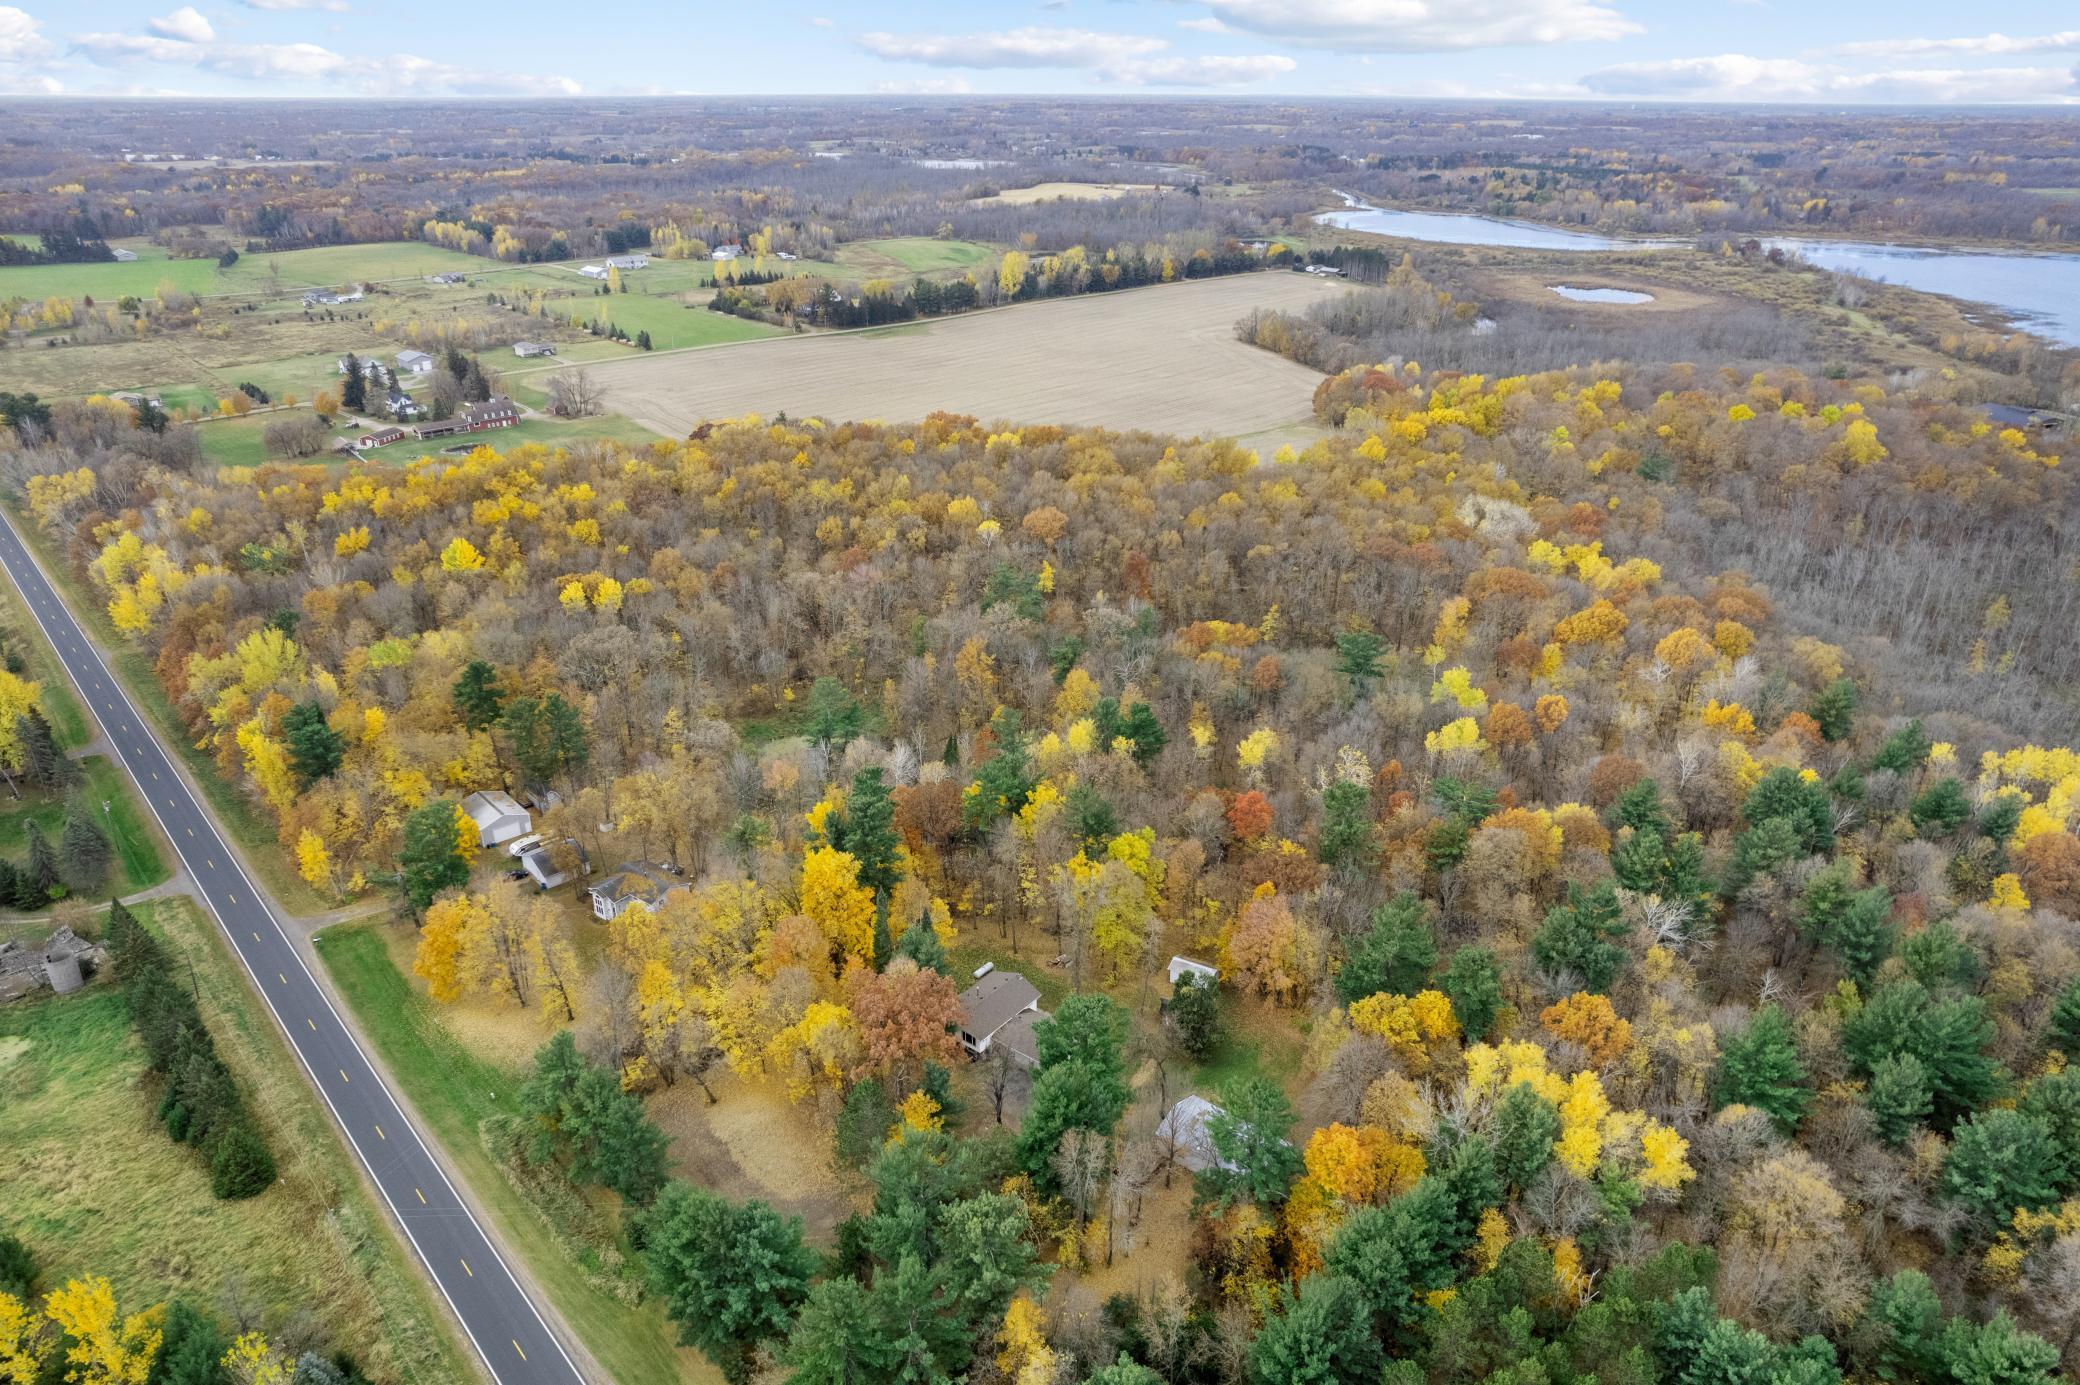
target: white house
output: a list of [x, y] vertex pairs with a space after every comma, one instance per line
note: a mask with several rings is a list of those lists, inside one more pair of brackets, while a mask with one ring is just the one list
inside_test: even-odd
[[1180, 1165], [1194, 1172], [1202, 1172], [1217, 1166], [1233, 1170], [1234, 1166], [1221, 1159], [1215, 1151], [1209, 1127], [1212, 1118], [1224, 1114], [1223, 1109], [1199, 1095], [1187, 1095], [1176, 1103], [1157, 1125], [1156, 1134], [1158, 1143], [1169, 1147]]
[[534, 847], [520, 856], [520, 865], [540, 890], [544, 891], [558, 887], [570, 879], [569, 873], [556, 868], [547, 845]]
[[640, 902], [650, 908], [656, 908], [671, 890], [686, 888], [658, 867], [637, 863], [624, 863], [588, 890], [595, 916], [602, 920], [616, 919], [634, 903]]
[[433, 357], [426, 352], [410, 349], [398, 352], [394, 359], [396, 367], [399, 372], [407, 374], [417, 374], [431, 371], [435, 363]]
[[640, 269], [649, 266], [649, 256], [638, 253], [610, 256], [605, 259], [607, 267], [626, 270]]
[[606, 265], [584, 265], [578, 271], [582, 276], [597, 280], [604, 280], [609, 277], [610, 271]]
[[487, 848], [512, 840], [529, 832], [532, 826], [530, 815], [509, 794], [499, 790], [473, 792], [462, 801], [463, 808], [477, 828], [481, 846]]
[[737, 244], [716, 246], [711, 252], [711, 260], [718, 262], [734, 260], [740, 255], [740, 248]]
[[1039, 994], [1034, 986], [1019, 973], [993, 970], [960, 995], [959, 1002], [962, 1017], [959, 1027], [959, 1039], [964, 1049], [975, 1058], [986, 1056], [994, 1043], [1013, 1021], [1026, 1014], [1039, 1012]]
[[1168, 965], [1168, 979], [1173, 989], [1178, 986], [1181, 978], [1195, 978], [1210, 986], [1218, 984], [1219, 977], [1217, 967], [1181, 956], [1173, 956]]

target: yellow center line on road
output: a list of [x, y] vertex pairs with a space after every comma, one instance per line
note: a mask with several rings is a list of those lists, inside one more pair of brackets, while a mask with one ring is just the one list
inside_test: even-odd
[[312, 1031], [316, 1033], [316, 1027], [314, 1021], [307, 1016], [307, 1024]]
[[458, 1257], [459, 1262], [465, 1270], [469, 1277], [474, 1278], [474, 1272], [468, 1265], [466, 1259], [462, 1259]]
[[342, 1067], [339, 1071], [343, 1082], [350, 1082], [350, 1078]]
[[284, 973], [278, 971], [278, 981], [282, 984], [286, 985], [286, 977]]
[[423, 1206], [427, 1202], [422, 1190], [415, 1188], [415, 1192]]
[[512, 1343], [516, 1351], [524, 1363], [527, 1359], [525, 1351], [519, 1345], [515, 1339]]
[[381, 1126], [379, 1124], [374, 1127], [378, 1135], [379, 1139], [387, 1140], [387, 1137], [383, 1131]]

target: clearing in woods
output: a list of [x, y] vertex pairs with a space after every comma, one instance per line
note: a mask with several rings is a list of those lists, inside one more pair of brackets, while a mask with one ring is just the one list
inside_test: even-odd
[[1004, 190], [988, 197], [974, 199], [975, 204], [1024, 205], [1055, 200], [1102, 200], [1125, 196], [1131, 193], [1157, 192], [1161, 185], [1134, 183], [1097, 183], [1050, 181], [1027, 187]]
[[683, 437], [702, 420], [786, 412], [830, 420], [915, 419], [939, 409], [972, 415], [986, 421], [1051, 422], [1207, 436], [1238, 436], [1263, 446], [1313, 437], [1312, 398], [1320, 373], [1235, 340], [1235, 322], [1254, 308], [1301, 309], [1349, 286], [1294, 273], [1268, 271], [1145, 289], [1053, 300], [907, 325], [899, 330], [777, 338], [711, 350], [594, 365], [591, 372], [608, 390], [608, 407], [668, 436]]

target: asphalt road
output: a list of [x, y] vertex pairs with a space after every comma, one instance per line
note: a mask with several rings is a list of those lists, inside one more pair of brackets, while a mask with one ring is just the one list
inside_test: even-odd
[[129, 697], [56, 594], [9, 518], [0, 514], [0, 559], [26, 597], [33, 614], [182, 860], [197, 892], [212, 912], [340, 1128], [490, 1371], [501, 1385], [558, 1385], [585, 1379], [459, 1196], [314, 978], [264, 895], [255, 887]]

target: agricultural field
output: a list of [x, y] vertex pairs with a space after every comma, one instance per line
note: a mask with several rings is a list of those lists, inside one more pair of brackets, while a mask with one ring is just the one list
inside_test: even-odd
[[989, 420], [1058, 421], [1201, 435], [1263, 435], [1270, 446], [1311, 434], [1310, 407], [1319, 374], [1234, 340], [1234, 322], [1255, 307], [1300, 309], [1345, 288], [1298, 274], [1261, 273], [1111, 294], [1048, 301], [877, 331], [781, 339], [702, 354], [600, 364], [594, 375], [609, 388], [609, 407], [665, 435], [682, 436], [703, 419], [784, 412], [836, 419], [915, 418], [941, 408]]
[[110, 243], [138, 254], [135, 262], [0, 267], [0, 298], [93, 297], [98, 301], [153, 294], [163, 283], [201, 296], [257, 296], [346, 284], [420, 276], [458, 270], [473, 275], [502, 268], [493, 261], [418, 242], [385, 242], [244, 255], [230, 268], [220, 268], [214, 259], [172, 259], [163, 248], [139, 239]]
[[0, 1224], [26, 1241], [52, 1279], [98, 1272], [109, 1276], [120, 1304], [139, 1307], [178, 1296], [215, 1315], [233, 1303], [272, 1331], [305, 1316], [318, 1341], [349, 1347], [377, 1385], [437, 1385], [472, 1378], [472, 1370], [398, 1239], [369, 1199], [332, 1126], [265, 1013], [258, 1008], [213, 925], [185, 898], [139, 905], [135, 912], [190, 965], [205, 1021], [264, 1125], [279, 1164], [281, 1183], [254, 1200], [225, 1202], [211, 1197], [208, 1169], [192, 1150], [171, 1141], [154, 1117], [157, 1091], [117, 988], [103, 980], [72, 996], [26, 1002], [0, 1010], [0, 1108], [7, 1112], [9, 1167], [0, 1184]]
[[903, 237], [847, 243], [838, 252], [838, 264], [858, 274], [880, 276], [957, 274], [992, 264], [1000, 253], [997, 248], [982, 242], [916, 237]]
[[1105, 200], [1134, 194], [1159, 191], [1160, 185], [1137, 183], [1103, 183], [1048, 181], [1021, 188], [1003, 190], [988, 197], [973, 199], [977, 205], [1027, 205], [1056, 200]]

